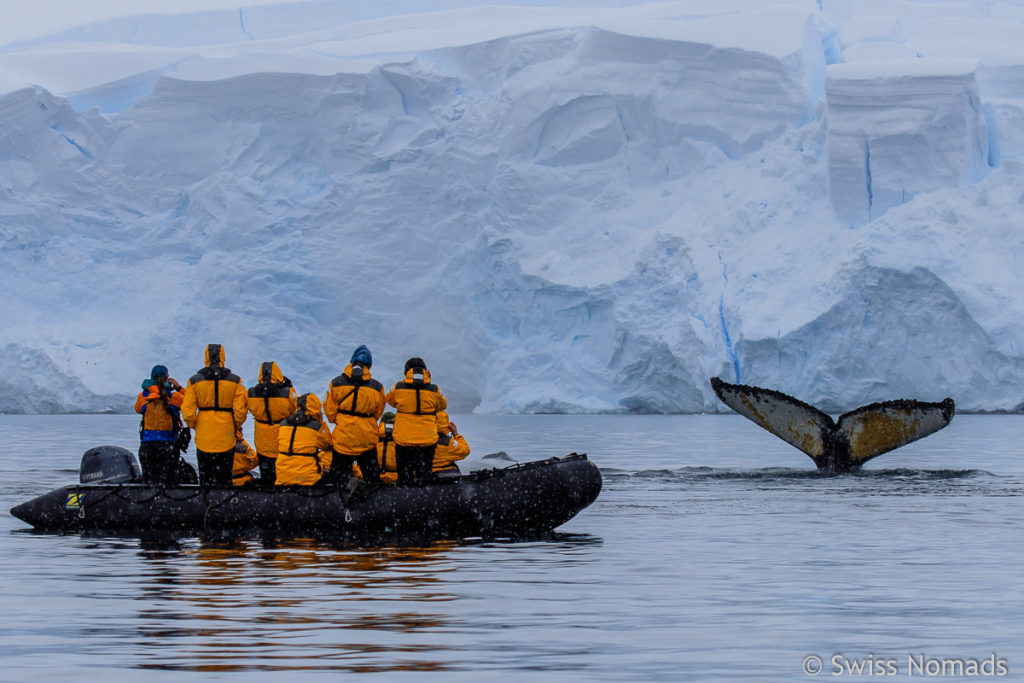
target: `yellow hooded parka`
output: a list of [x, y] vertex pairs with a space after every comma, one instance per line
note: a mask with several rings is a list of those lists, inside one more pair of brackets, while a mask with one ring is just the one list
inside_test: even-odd
[[341, 375], [333, 379], [324, 400], [324, 412], [327, 420], [335, 424], [333, 432], [333, 448], [339, 453], [355, 456], [374, 448], [378, 438], [377, 422], [384, 410], [385, 398], [382, 384], [371, 377], [370, 369], [357, 363], [348, 365]]
[[330, 429], [322, 420], [320, 411], [321, 403], [315, 394], [304, 394], [297, 399], [298, 410], [290, 416], [284, 419], [279, 426], [278, 451], [276, 466], [276, 485], [312, 485], [318, 483], [325, 473], [330, 470], [332, 457]]
[[230, 452], [236, 444], [235, 434], [247, 417], [246, 392], [240, 378], [223, 366], [225, 356], [223, 348], [220, 344], [209, 344], [205, 353], [205, 366], [188, 381], [181, 409], [182, 420], [195, 431], [194, 443], [197, 449], [212, 453]]
[[438, 437], [435, 415], [447, 407], [447, 402], [437, 386], [430, 383], [430, 373], [425, 368], [414, 368], [407, 369], [404, 381], [396, 383], [386, 398], [388, 404], [395, 407], [397, 412], [394, 429], [394, 440], [399, 446], [428, 446], [436, 444]]
[[465, 458], [470, 454], [470, 447], [464, 437], [458, 433], [449, 434], [450, 424], [447, 413], [441, 411], [436, 415], [437, 428], [439, 436], [431, 469], [435, 472], [452, 468], [455, 462]]
[[277, 456], [279, 423], [297, 410], [296, 393], [291, 380], [284, 376], [276, 362], [265, 362], [261, 364], [257, 384], [248, 390], [248, 410], [253, 416], [255, 421], [254, 432], [254, 442], [257, 453], [265, 457], [273, 458]]

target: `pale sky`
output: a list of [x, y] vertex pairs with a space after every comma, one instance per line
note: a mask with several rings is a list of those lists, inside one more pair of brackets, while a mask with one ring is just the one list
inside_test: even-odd
[[124, 16], [147, 14], [178, 14], [197, 11], [226, 9], [250, 6], [304, 2], [309, 0], [0, 0], [0, 45], [15, 41], [44, 36], [79, 26]]

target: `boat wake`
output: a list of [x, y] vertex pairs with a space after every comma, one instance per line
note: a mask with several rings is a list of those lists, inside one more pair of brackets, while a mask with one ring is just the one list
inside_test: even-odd
[[641, 470], [633, 472], [614, 469], [602, 469], [602, 475], [608, 487], [709, 485], [717, 482], [741, 484], [762, 488], [783, 487], [838, 491], [849, 490], [868, 495], [886, 495], [916, 492], [927, 494], [946, 493], [992, 495], [1024, 495], [1024, 481], [995, 474], [984, 469], [927, 469], [893, 468], [854, 471], [837, 476], [821, 472], [792, 468], [770, 468], [748, 469], [699, 467], [685, 467], [674, 469]]
[[956, 496], [1013, 497], [1024, 496], [1024, 479], [994, 474], [984, 469], [927, 469], [891, 468], [872, 470], [856, 470], [838, 476], [815, 470], [780, 468], [741, 469], [702, 467], [685, 467], [674, 469], [641, 470], [633, 472], [613, 469], [602, 469], [606, 488], [625, 490], [640, 488], [650, 490], [690, 489], [694, 491], [721, 492], [723, 487], [753, 491], [785, 490], [789, 492], [846, 495], [862, 498], [884, 496]]

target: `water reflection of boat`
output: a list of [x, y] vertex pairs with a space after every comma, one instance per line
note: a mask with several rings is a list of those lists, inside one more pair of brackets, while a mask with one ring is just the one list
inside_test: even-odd
[[388, 537], [414, 535], [436, 538], [525, 536], [549, 531], [563, 524], [595, 500], [603, 485], [599, 469], [584, 455], [571, 455], [441, 479], [424, 485], [347, 489], [303, 487], [253, 488], [201, 488], [193, 485], [165, 488], [132, 483], [106, 484], [81, 484], [62, 487], [13, 508], [10, 513], [40, 530], [61, 531], [104, 530], [137, 533], [161, 529], [193, 531], [275, 531], [317, 534]]
[[436, 634], [453, 632], [459, 625], [446, 605], [462, 597], [451, 585], [452, 551], [462, 547], [462, 541], [442, 540], [411, 546], [378, 546], [370, 548], [313, 538], [219, 539], [180, 539], [172, 531], [140, 536], [142, 565], [135, 570], [141, 591], [132, 602], [137, 606], [137, 630], [131, 639], [139, 649], [146, 669], [201, 672], [324, 671], [351, 673], [390, 671], [434, 671], [444, 661], [458, 656], [458, 648]]

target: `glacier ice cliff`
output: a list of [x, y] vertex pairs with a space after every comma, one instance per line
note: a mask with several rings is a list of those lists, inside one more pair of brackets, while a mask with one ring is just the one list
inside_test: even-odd
[[858, 224], [865, 223], [920, 193], [977, 182], [988, 172], [988, 139], [975, 77], [977, 63], [969, 60], [925, 60], [881, 61], [833, 65], [828, 68], [826, 94], [829, 127], [828, 144], [831, 200], [839, 219]]
[[[1018, 229], [1023, 203], [1015, 157], [1024, 146], [1019, 123], [1024, 97], [997, 78], [1015, 63], [929, 49], [940, 29], [910, 1], [899, 21], [873, 17], [858, 3], [732, 1], [713, 11], [691, 1], [598, 10], [563, 8], [454, 8], [433, 14], [353, 17], [330, 26], [331, 4], [261, 9], [245, 26], [252, 39], [236, 43], [235, 26], [223, 16], [192, 34], [189, 15], [172, 24], [110, 22], [0, 52], [0, 71], [41, 75], [0, 95], [0, 260], [5, 293], [0, 413], [127, 409], [139, 381], [160, 361], [182, 382], [200, 365], [206, 342], [224, 343], [229, 366], [251, 385], [261, 360], [276, 360], [301, 390], [322, 393], [358, 343], [372, 346], [378, 379], [395, 382], [406, 357], [423, 356], [456, 412], [688, 412], [721, 410], [707, 377], [773, 386], [836, 411], [899, 395], [937, 401], [950, 394], [966, 410], [1014, 410], [1024, 401]], [[132, 38], [145, 59], [112, 58]], [[78, 84], [46, 87], [47, 68]]]

